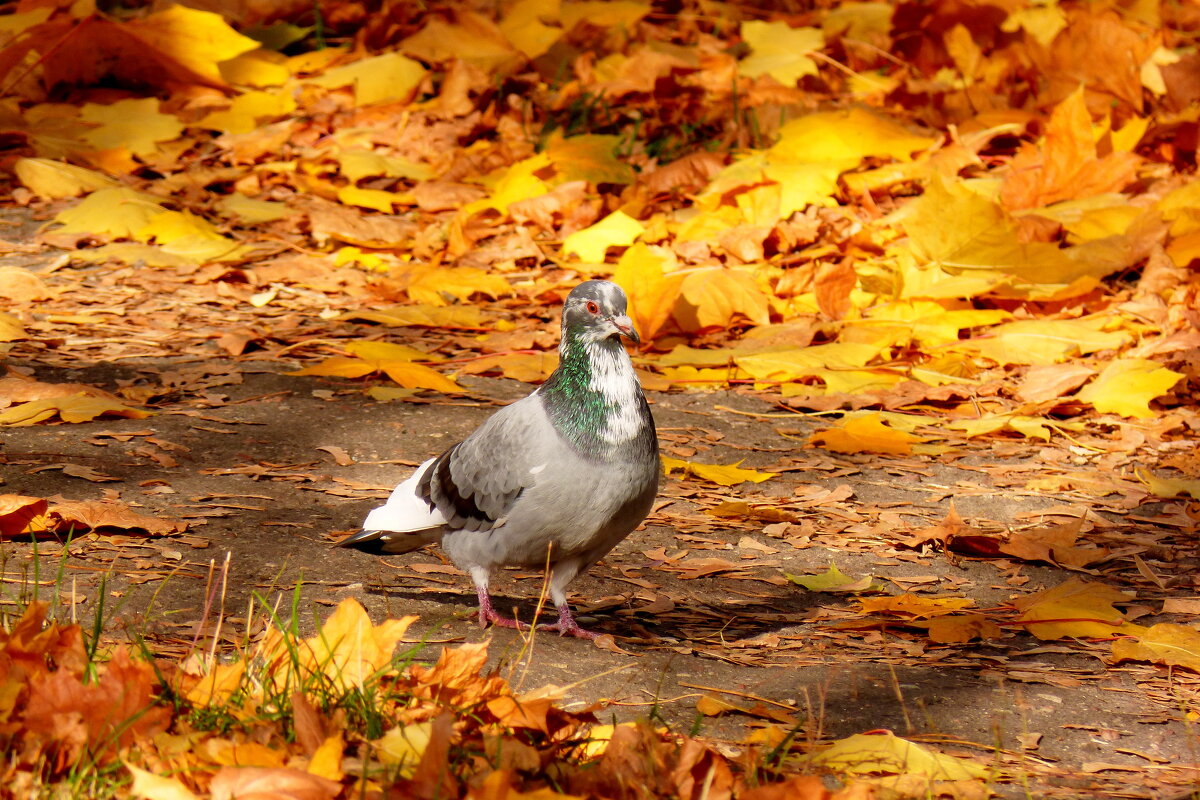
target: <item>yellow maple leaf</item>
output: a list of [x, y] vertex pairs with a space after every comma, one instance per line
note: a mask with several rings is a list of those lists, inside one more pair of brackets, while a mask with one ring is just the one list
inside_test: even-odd
[[74, 197], [100, 189], [119, 185], [116, 181], [98, 172], [81, 167], [50, 159], [38, 158], [21, 158], [14, 163], [13, 168], [23, 185], [42, 198], [55, 199]]
[[607, 248], [611, 246], [627, 246], [632, 244], [645, 230], [642, 224], [622, 211], [618, 210], [589, 227], [575, 232], [567, 236], [562, 245], [563, 255], [575, 254], [585, 262], [600, 263], [604, 261]]
[[914, 152], [926, 149], [935, 143], [936, 137], [916, 135], [893, 119], [856, 106], [844, 111], [817, 112], [795, 119], [781, 127], [779, 140], [767, 151], [771, 161], [813, 163], [847, 161], [850, 168], [870, 156], [886, 156], [902, 161], [910, 161]]
[[365, 106], [388, 102], [406, 102], [411, 100], [427, 71], [421, 63], [396, 52], [392, 52], [362, 59], [347, 65], [330, 69], [315, 77], [303, 79], [307, 82], [328, 88], [353, 87], [357, 106]]
[[[264, 49], [248, 52], [220, 62], [218, 66], [221, 77], [229, 84], [235, 86], [247, 86], [261, 88], [283, 86], [292, 75], [286, 64], [287, 58], [279, 53], [272, 45], [264, 43]], [[286, 27], [278, 22], [273, 28]]]
[[691, 308], [682, 310], [675, 316], [685, 330], [692, 330], [728, 326], [737, 315], [743, 316], [758, 326], [770, 323], [770, 300], [751, 273], [744, 270], [719, 267], [712, 267], [687, 272], [680, 287], [680, 294]]
[[177, 778], [159, 775], [127, 763], [125, 765], [134, 779], [128, 791], [135, 797], [144, 800], [198, 800], [198, 796], [191, 791]]
[[373, 625], [365, 609], [352, 597], [341, 601], [331, 616], [324, 622], [316, 635], [302, 642], [288, 641], [286, 635], [271, 627], [260, 647], [261, 655], [270, 667], [267, 674], [279, 689], [304, 685], [308, 676], [322, 674], [336, 687], [343, 691], [362, 687], [369, 678], [389, 663], [396, 647], [409, 627], [418, 617], [411, 615]]
[[336, 157], [340, 173], [353, 182], [368, 177], [381, 177], [406, 178], [417, 181], [428, 180], [434, 177], [432, 168], [425, 164], [398, 157], [386, 155], [367, 150], [352, 149], [339, 152]]
[[509, 7], [499, 23], [499, 27], [510, 43], [531, 60], [545, 54], [564, 33], [563, 29], [547, 25], [544, 21], [553, 21], [559, 17], [560, 0], [519, 0]]
[[862, 592], [871, 589], [874, 579], [869, 575], [856, 579], [845, 574], [832, 563], [824, 573], [805, 575], [795, 575], [784, 572], [785, 577], [791, 582], [802, 586], [810, 591], [827, 592]]
[[1190, 479], [1160, 477], [1139, 468], [1135, 469], [1135, 473], [1140, 481], [1147, 486], [1148, 490], [1156, 496], [1164, 498], [1181, 497], [1187, 495], [1200, 501], [1200, 480]]
[[733, 353], [735, 364], [757, 380], [769, 381], [787, 381], [814, 375], [822, 375], [832, 370], [845, 370], [852, 371], [865, 366], [880, 353], [880, 347], [875, 344], [856, 342], [838, 342], [784, 350], [767, 350], [762, 352], [745, 354]]
[[674, 469], [679, 469], [687, 474], [725, 486], [732, 486], [748, 481], [756, 483], [760, 483], [775, 477], [775, 473], [762, 472], [739, 467], [745, 459], [726, 465], [705, 464], [667, 457], [663, 457], [662, 461], [668, 477]]
[[18, 318], [6, 312], [0, 312], [0, 342], [16, 341], [27, 337], [23, 326]]
[[1188, 626], [1170, 623], [1160, 623], [1132, 632], [1134, 638], [1115, 640], [1112, 645], [1112, 653], [1115, 661], [1132, 660], [1145, 661], [1172, 666], [1182, 666], [1194, 672], [1200, 672], [1200, 631]]
[[521, 57], [498, 26], [489, 18], [477, 12], [460, 9], [455, 15], [453, 23], [431, 15], [423, 28], [400, 43], [401, 50], [427, 63], [449, 63], [457, 58], [479, 67], [486, 74], [505, 74], [510, 66], [520, 61]]
[[472, 267], [454, 267], [450, 268], [420, 268], [412, 272], [414, 276], [405, 289], [410, 299], [419, 304], [438, 306], [449, 305], [444, 295], [449, 295], [461, 301], [468, 300], [477, 293], [496, 299], [514, 294], [513, 286], [503, 276]]
[[483, 317], [481, 309], [475, 305], [442, 306], [423, 304], [413, 304], [347, 312], [337, 319], [361, 319], [377, 322], [389, 327], [421, 326], [441, 328], [478, 329], [483, 326]]
[[109, 415], [137, 419], [145, 418], [151, 416], [152, 412], [130, 407], [112, 399], [93, 396], [81, 392], [72, 396], [47, 398], [19, 404], [0, 412], [0, 425], [16, 426], [29, 426], [58, 415], [63, 421], [71, 423], [86, 422], [102, 415]]
[[1099, 413], [1113, 413], [1125, 416], [1144, 419], [1153, 417], [1154, 413], [1149, 407], [1149, 402], [1170, 390], [1185, 375], [1169, 370], [1153, 360], [1134, 358], [1118, 358], [1107, 364], [1098, 376], [1076, 395], [1077, 399], [1090, 403]]
[[780, 219], [788, 219], [797, 211], [803, 211], [808, 205], [827, 206], [836, 206], [838, 202], [834, 198], [838, 191], [838, 178], [843, 171], [854, 166], [854, 161], [844, 160], [813, 163], [769, 162], [763, 169], [763, 175], [780, 185], [780, 193], [778, 213]]
[[403, 196], [392, 192], [381, 190], [360, 188], [355, 186], [347, 186], [338, 188], [337, 197], [340, 202], [346, 205], [352, 205], [379, 211], [390, 215], [394, 210], [396, 205], [403, 201]]
[[432, 737], [433, 721], [424, 721], [395, 726], [387, 731], [381, 738], [372, 742], [380, 761], [390, 766], [397, 767], [400, 777], [408, 778], [413, 775]]
[[1058, 34], [1067, 24], [1066, 14], [1056, 2], [1016, 9], [1001, 23], [1001, 30], [1012, 33], [1023, 29], [1044, 47], [1048, 47]]
[[684, 275], [668, 272], [668, 267], [674, 266], [675, 259], [669, 250], [651, 247], [639, 241], [628, 248], [619, 260], [612, 279], [625, 290], [630, 302], [629, 312], [643, 341], [651, 341], [670, 318], [680, 291]]
[[539, 383], [545, 381], [558, 365], [559, 359], [557, 351], [535, 353], [521, 352], [492, 354], [468, 360], [459, 365], [459, 372], [467, 374], [478, 374], [498, 372], [504, 377], [528, 383]]
[[46, 514], [48, 503], [45, 499], [11, 494], [2, 494], [0, 498], [0, 534], [7, 538], [19, 535], [31, 530], [31, 523]]
[[630, 28], [652, 11], [651, 4], [639, 2], [635, 0], [579, 0], [575, 2], [563, 2], [561, 8], [561, 17], [564, 29], [569, 32], [578, 23], [585, 20], [591, 25], [602, 28], [617, 27]]
[[345, 747], [345, 740], [342, 731], [336, 731], [326, 737], [311, 756], [307, 769], [309, 773], [335, 782], [341, 781], [344, 776], [342, 765]]
[[858, 774], [885, 773], [903, 775], [919, 775], [940, 781], [977, 780], [987, 776], [986, 767], [971, 760], [942, 754], [911, 741], [896, 736], [890, 732], [869, 734], [858, 734], [837, 741], [797, 760], [840, 772]]
[[1015, 364], [1046, 365], [1058, 363], [1072, 356], [1121, 347], [1131, 341], [1133, 337], [1129, 331], [1107, 331], [1101, 329], [1108, 323], [1104, 319], [1097, 317], [1068, 320], [1021, 320], [996, 325], [976, 337], [959, 343], [950, 348], [957, 351], [977, 353], [1002, 365]]
[[291, 216], [294, 212], [281, 202], [255, 199], [236, 192], [219, 198], [216, 202], [216, 206], [223, 216], [248, 224], [254, 224], [279, 220]]
[[1000, 638], [1002, 631], [998, 625], [980, 614], [968, 614], [938, 617], [929, 621], [927, 629], [930, 640], [937, 643], [965, 643], [974, 639], [991, 639]]
[[180, 5], [169, 5], [164, 9], [125, 23], [125, 28], [146, 46], [169, 56], [170, 60], [216, 85], [223, 84], [218, 66], [220, 62], [259, 48], [258, 42], [235, 31], [219, 14], [190, 8]]
[[1105, 585], [1072, 578], [1054, 587], [1015, 600], [1012, 605], [1022, 612], [1018, 620], [1027, 623], [1027, 631], [1042, 640], [1072, 637], [1108, 637], [1117, 633], [1124, 618], [1122, 613], [1113, 607], [1114, 602], [1128, 602], [1132, 596]]
[[246, 91], [232, 99], [229, 108], [208, 114], [198, 123], [199, 127], [209, 128], [228, 134], [239, 134], [248, 133], [259, 127], [265, 121], [289, 114], [296, 109], [296, 102], [287, 91], [255, 91]]
[[927, 441], [927, 439], [886, 426], [877, 412], [864, 415], [851, 417], [843, 421], [842, 425], [813, 434], [808, 440], [808, 444], [816, 445], [835, 452], [848, 453], [875, 452], [899, 455], [911, 454], [914, 444]]
[[400, 344], [372, 341], [350, 341], [344, 347], [353, 357], [334, 356], [324, 361], [286, 374], [296, 376], [319, 376], [357, 378], [376, 372], [382, 372], [403, 387], [411, 389], [428, 389], [449, 393], [462, 392], [461, 387], [452, 379], [429, 367], [411, 362], [415, 360], [431, 360], [429, 354]]
[[905, 211], [903, 224], [916, 257], [951, 272], [977, 270], [1017, 276], [1033, 284], [1068, 284], [1082, 277], [1101, 278], [1132, 264], [1133, 248], [1105, 239], [1062, 248], [1053, 243], [1021, 240], [1015, 221], [1000, 205], [976, 192], [962, 182], [951, 182], [935, 173], [929, 182], [925, 194]]
[[92, 193], [76, 205], [57, 213], [55, 220], [63, 225], [59, 232], [107, 235], [116, 238], [130, 238], [137, 231], [145, 228], [152, 219], [165, 211], [153, 196], [126, 188], [121, 187], [101, 189]]
[[99, 126], [83, 134], [83, 139], [99, 151], [125, 147], [135, 155], [146, 156], [156, 152], [158, 144], [178, 138], [183, 131], [184, 125], [177, 117], [159, 112], [159, 101], [155, 98], [124, 99], [107, 105], [85, 103], [80, 110], [80, 119]]
[[793, 28], [783, 21], [767, 22], [755, 20], [741, 22], [741, 36], [752, 52], [739, 63], [739, 74], [752, 77], [768, 73], [783, 86], [793, 86], [804, 76], [817, 74], [816, 62], [807, 54], [822, 49], [825, 43], [823, 32], [816, 28]]

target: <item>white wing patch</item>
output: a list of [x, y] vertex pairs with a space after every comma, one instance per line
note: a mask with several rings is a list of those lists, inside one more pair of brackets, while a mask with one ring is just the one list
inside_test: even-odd
[[433, 463], [434, 459], [429, 459], [420, 466], [413, 475], [398, 485], [392, 492], [385, 504], [372, 510], [364, 521], [362, 526], [364, 530], [400, 532], [412, 532], [438, 527], [446, 522], [441, 512], [433, 508], [416, 494], [417, 485], [423, 475]]
[[544, 463], [533, 467], [529, 469], [529, 474], [534, 475], [539, 474], [546, 469], [547, 465], [548, 464]]

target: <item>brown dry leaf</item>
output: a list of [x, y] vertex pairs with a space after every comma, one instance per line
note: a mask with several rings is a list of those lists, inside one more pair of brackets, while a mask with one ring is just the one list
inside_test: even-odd
[[[836, 796], [826, 788], [822, 779], [815, 775], [801, 775], [791, 777], [780, 782], [759, 785], [738, 794], [739, 800], [839, 800], [846, 792], [838, 792]], [[843, 800], [851, 800], [848, 795]]]
[[334, 445], [328, 445], [324, 446], [319, 446], [315, 449], [329, 453], [334, 458], [335, 462], [338, 466], [351, 466], [357, 463], [354, 459], [344, 448]]
[[1135, 177], [1141, 158], [1130, 152], [1114, 152], [1102, 158], [1097, 158], [1090, 114], [1084, 100], [1084, 89], [1080, 86], [1051, 113], [1042, 147], [1024, 145], [1012, 160], [1009, 173], [1001, 189], [1000, 197], [1006, 207], [1013, 210], [1046, 206], [1063, 200], [1076, 199], [1123, 190]]
[[156, 705], [157, 677], [152, 665], [132, 660], [125, 646], [118, 646], [97, 683], [84, 683], [82, 677], [63, 669], [31, 679], [29, 700], [23, 718], [25, 728], [33, 735], [67, 750], [77, 757], [84, 747], [96, 748], [92, 752], [102, 752], [105, 748], [126, 747], [139, 737], [149, 737], [166, 730], [170, 716], [170, 708]]
[[503, 695], [487, 701], [486, 706], [500, 724], [510, 728], [525, 728], [550, 733], [547, 715], [564, 696], [564, 691], [560, 687], [548, 685], [540, 689], [517, 696]]
[[981, 615], [971, 614], [939, 617], [930, 621], [928, 625], [928, 634], [931, 641], [946, 644], [960, 644], [976, 639], [986, 640], [1000, 638], [1002, 629], [995, 623]]
[[999, 545], [1000, 552], [1029, 561], [1042, 561], [1078, 569], [1107, 558], [1110, 552], [1105, 548], [1075, 546], [1084, 520], [1080, 517], [1066, 524], [1028, 531], [1011, 533], [1008, 540]]
[[29, 270], [18, 267], [0, 267], [0, 298], [4, 298], [16, 304], [27, 304], [50, 297], [51, 293], [39, 276]]
[[104, 528], [115, 528], [123, 530], [144, 530], [151, 535], [167, 535], [186, 529], [186, 524], [182, 522], [143, 515], [118, 502], [112, 501], [70, 501], [56, 500], [49, 509], [49, 516], [57, 520], [56, 529], [62, 534], [70, 531], [93, 530]]
[[830, 319], [842, 319], [851, 308], [850, 294], [857, 284], [858, 276], [849, 260], [841, 260], [830, 263], [822, 263], [818, 267], [814, 283], [814, 290], [817, 303], [822, 313]]
[[1035, 404], [1057, 399], [1066, 395], [1078, 388], [1096, 373], [1095, 369], [1083, 364], [1065, 363], [1061, 364], [1036, 365], [1029, 368], [1017, 389], [1016, 396], [1025, 403]]
[[908, 593], [897, 596], [859, 599], [861, 613], [865, 614], [880, 613], [902, 614], [917, 619], [937, 617], [952, 614], [957, 611], [974, 605], [974, 601], [966, 598], [955, 597], [928, 598]]
[[935, 542], [948, 546], [954, 539], [966, 536], [983, 536], [981, 531], [966, 524], [958, 514], [952, 501], [949, 510], [944, 519], [936, 525], [917, 530], [904, 541], [905, 546], [917, 547], [928, 542]]

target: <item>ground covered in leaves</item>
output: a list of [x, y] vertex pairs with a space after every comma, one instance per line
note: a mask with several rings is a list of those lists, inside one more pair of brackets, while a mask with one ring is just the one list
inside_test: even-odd
[[[24, 797], [52, 785], [78, 796], [199, 797], [561, 797], [1191, 797], [1200, 781], [1200, 567], [1196, 393], [1200, 378], [1200, 181], [1195, 181], [1200, 17], [1190, 5], [1143, 3], [828, 3], [807, 12], [754, 10], [720, 4], [521, 0], [500, 5], [332, 2], [292, 9], [216, 2], [111, 13], [30, 1], [0, 19], [0, 147], [10, 198], [0, 208], [3, 602], [10, 613], [0, 657], [0, 735], [7, 749], [0, 791]], [[633, 356], [654, 407], [668, 478], [648, 523], [573, 586], [573, 603], [604, 636], [592, 643], [474, 628], [470, 582], [433, 550], [386, 561], [333, 547], [411, 467], [455, 441], [554, 369], [559, 303], [574, 284], [598, 275], [624, 286], [643, 342]], [[541, 575], [510, 570], [498, 594], [525, 619], [539, 611]]]

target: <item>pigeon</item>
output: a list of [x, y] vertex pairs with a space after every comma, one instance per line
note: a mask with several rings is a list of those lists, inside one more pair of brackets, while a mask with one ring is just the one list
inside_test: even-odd
[[640, 344], [640, 337], [627, 314], [627, 297], [612, 281], [589, 280], [572, 289], [563, 307], [559, 365], [542, 386], [524, 398], [499, 410], [466, 438], [425, 463], [394, 489], [385, 504], [369, 512], [361, 530], [338, 544], [378, 554], [402, 554], [437, 541], [457, 566], [472, 576], [478, 596], [480, 625], [527, 629], [524, 624], [498, 615], [493, 607], [488, 587], [490, 573], [499, 566], [550, 567], [549, 590], [559, 621], [539, 628], [590, 640], [598, 635], [577, 625], [566, 598], [566, 586], [632, 532], [647, 517], [657, 493], [661, 470], [655, 423], [621, 337]]

